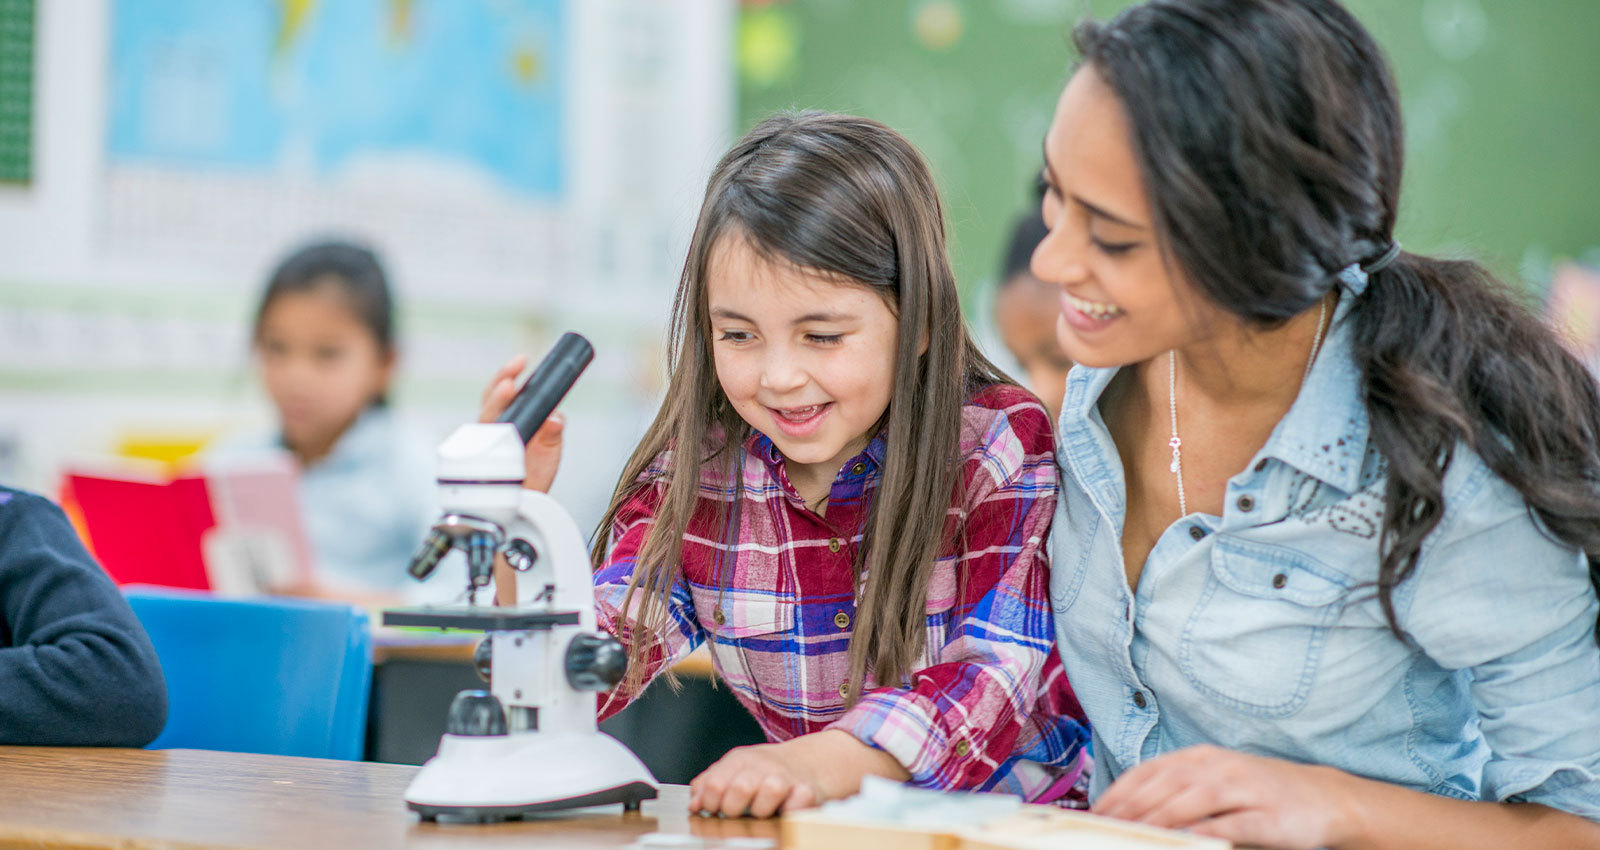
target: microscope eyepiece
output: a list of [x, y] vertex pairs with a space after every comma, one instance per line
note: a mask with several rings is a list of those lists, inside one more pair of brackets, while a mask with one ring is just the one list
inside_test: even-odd
[[581, 335], [569, 332], [563, 335], [526, 381], [498, 421], [515, 425], [524, 444], [530, 440], [567, 393], [593, 358], [593, 346]]

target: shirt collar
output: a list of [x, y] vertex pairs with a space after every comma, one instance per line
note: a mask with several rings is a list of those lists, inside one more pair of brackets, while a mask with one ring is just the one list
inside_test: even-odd
[[[1348, 494], [1358, 489], [1370, 431], [1360, 373], [1352, 359], [1353, 329], [1349, 319], [1368, 278], [1354, 265], [1340, 272], [1341, 296], [1320, 351], [1293, 405], [1271, 434], [1257, 457], [1273, 457]], [[1092, 423], [1100, 423], [1097, 402], [1121, 367], [1093, 368], [1075, 366], [1069, 375], [1059, 428], [1065, 452], [1094, 443]], [[1120, 505], [1122, 499], [1109, 492], [1100, 494], [1110, 504]]]
[[[748, 453], [764, 462], [775, 472], [781, 472], [783, 468], [783, 456], [771, 439], [762, 432], [752, 429], [750, 436], [745, 440], [745, 447]], [[845, 474], [849, 474], [848, 469], [856, 461], [866, 462], [867, 467], [862, 474], [872, 473], [881, 468], [885, 457], [886, 441], [884, 431], [880, 430], [862, 452], [847, 462]]]

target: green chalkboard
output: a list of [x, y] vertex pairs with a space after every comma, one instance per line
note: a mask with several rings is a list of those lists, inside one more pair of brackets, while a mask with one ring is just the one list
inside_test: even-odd
[[32, 177], [32, 139], [35, 0], [0, 0], [0, 182], [28, 184]]
[[[1571, 256], [1600, 245], [1600, 3], [1539, 0], [1348, 0], [1389, 54], [1401, 87], [1408, 128], [1408, 163], [1399, 236], [1413, 250], [1477, 256], [1504, 273], [1522, 272], [1536, 281], [1550, 257]], [[778, 108], [838, 109], [877, 118], [906, 133], [929, 157], [945, 199], [958, 275], [969, 297], [994, 275], [1010, 222], [1027, 198], [1044, 130], [1072, 60], [1068, 30], [1087, 11], [1105, 17], [1128, 5], [1124, 0], [782, 0], [742, 7], [739, 40], [741, 128]]]

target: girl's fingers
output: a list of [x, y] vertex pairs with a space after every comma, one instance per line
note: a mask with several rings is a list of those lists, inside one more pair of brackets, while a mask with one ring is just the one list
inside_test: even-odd
[[526, 366], [526, 357], [522, 355], [516, 355], [499, 369], [491, 380], [482, 397], [482, 406], [487, 407], [492, 393], [503, 382], [508, 381], [512, 382], [514, 392], [516, 378]]
[[[564, 419], [560, 413], [553, 413], [526, 446], [524, 488], [548, 492], [559, 466], [564, 426]], [[483, 394], [479, 422], [486, 423], [495, 422], [509, 406], [519, 388], [516, 379], [526, 365], [526, 358], [519, 354], [501, 367]]]
[[563, 443], [564, 417], [560, 412], [554, 412], [529, 441], [525, 449], [525, 472], [524, 487], [548, 493], [559, 467]]
[[721, 797], [719, 811], [726, 817], [741, 817], [746, 815], [761, 783], [763, 776], [746, 768], [732, 777]]
[[691, 783], [691, 811], [714, 815], [720, 812], [727, 781], [726, 768], [720, 768], [715, 764]]
[[790, 779], [777, 773], [769, 773], [759, 782], [756, 792], [748, 805], [748, 811], [751, 816], [759, 818], [768, 818], [776, 815], [787, 799], [795, 785]]
[[697, 777], [689, 784], [690, 792], [688, 804], [688, 811], [692, 816], [703, 811], [701, 800], [702, 793], [701, 788], [701, 777]]
[[797, 784], [792, 789], [783, 804], [782, 809], [784, 813], [815, 807], [821, 804], [818, 794], [812, 786], [805, 784]]
[[480, 422], [493, 422], [506, 410], [517, 391], [517, 387], [514, 377], [499, 379], [489, 387], [484, 396], [483, 404], [480, 410]]

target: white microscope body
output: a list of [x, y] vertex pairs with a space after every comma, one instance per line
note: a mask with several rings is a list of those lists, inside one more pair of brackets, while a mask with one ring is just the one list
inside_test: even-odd
[[[426, 763], [404, 794], [408, 805], [427, 821], [445, 817], [485, 821], [517, 818], [529, 813], [614, 803], [631, 808], [656, 796], [656, 779], [629, 749], [596, 727], [596, 695], [620, 681], [627, 658], [619, 643], [597, 631], [590, 564], [583, 538], [570, 515], [551, 496], [522, 488], [524, 438], [512, 423], [464, 424], [440, 446], [438, 475], [443, 513], [411, 568], [423, 578], [452, 547], [467, 550], [470, 571], [468, 604], [385, 611], [385, 624], [485, 630], [488, 634], [491, 693], [463, 691], [452, 706], [448, 726], [436, 756]], [[502, 553], [517, 572], [516, 606], [476, 605], [476, 591], [488, 585], [495, 553]]]

